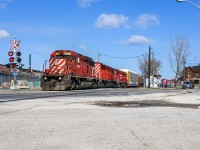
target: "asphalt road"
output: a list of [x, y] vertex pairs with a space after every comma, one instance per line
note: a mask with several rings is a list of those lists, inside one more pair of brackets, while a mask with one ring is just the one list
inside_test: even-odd
[[191, 90], [172, 90], [144, 89], [107, 89], [85, 90], [57, 92], [29, 91], [13, 92], [5, 94], [0, 93], [0, 150], [41, 150], [102, 150], [157, 150], [164, 149], [199, 150], [200, 146], [200, 90], [195, 89]]
[[152, 89], [134, 88], [109, 88], [105, 89], [96, 89], [80, 90], [62, 91], [28, 91], [19, 92], [13, 91], [5, 94], [1, 93], [0, 96], [0, 103], [11, 101], [27, 100], [34, 99], [42, 98], [61, 97], [89, 97], [94, 96], [99, 97], [103, 97], [108, 96], [106, 97], [119, 96], [140, 95], [144, 94], [160, 93], [175, 93], [179, 90], [167, 90], [163, 89], [163, 90], [156, 89]]

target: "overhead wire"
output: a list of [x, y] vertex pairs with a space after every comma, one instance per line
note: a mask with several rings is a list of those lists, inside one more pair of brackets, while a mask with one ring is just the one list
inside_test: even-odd
[[157, 51], [158, 50], [153, 49], [157, 56], [159, 56], [163, 58], [164, 58], [165, 61], [170, 62], [169, 59], [170, 58], [168, 58]]
[[113, 56], [107, 55], [100, 53], [101, 56], [110, 57], [110, 58], [123, 59], [135, 59], [135, 58], [143, 56], [143, 55], [136, 56], [132, 57], [125, 57]]

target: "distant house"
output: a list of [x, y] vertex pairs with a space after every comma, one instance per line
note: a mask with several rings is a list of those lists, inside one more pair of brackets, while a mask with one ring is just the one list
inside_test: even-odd
[[23, 69], [19, 69], [7, 68], [7, 66], [3, 64], [0, 64], [0, 82], [9, 82], [14, 79], [14, 75], [15, 75], [17, 80], [25, 80], [34, 82], [36, 81], [40, 81], [40, 78], [42, 74], [41, 71], [35, 70], [24, 69], [23, 67]]
[[196, 84], [200, 84], [200, 66], [194, 66], [192, 67], [188, 66], [190, 67], [185, 67], [185, 80], [189, 81], [193, 81], [195, 85]]

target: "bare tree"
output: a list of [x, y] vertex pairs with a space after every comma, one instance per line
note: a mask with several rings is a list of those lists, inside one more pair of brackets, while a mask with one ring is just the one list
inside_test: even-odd
[[[143, 55], [141, 59], [139, 59], [139, 68], [143, 74], [143, 75], [147, 76], [148, 74], [148, 63], [149, 63], [148, 59], [148, 55]], [[161, 61], [157, 59], [154, 57], [152, 57], [150, 62], [151, 68], [150, 74], [153, 75], [157, 75], [158, 70], [161, 66]]]
[[180, 77], [183, 72], [185, 65], [187, 59], [189, 55], [189, 43], [188, 39], [180, 36], [176, 36], [175, 39], [171, 39], [171, 50], [169, 58], [170, 64], [170, 66], [172, 70], [175, 74], [175, 79], [176, 81], [175, 86], [177, 82], [177, 78]]

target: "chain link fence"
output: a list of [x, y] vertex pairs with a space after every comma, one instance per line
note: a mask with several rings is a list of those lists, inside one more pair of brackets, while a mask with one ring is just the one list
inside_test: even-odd
[[40, 87], [40, 84], [41, 72], [37, 71], [29, 72], [20, 71], [16, 72], [6, 71], [1, 71], [0, 74], [0, 86], [4, 88], [9, 88], [10, 86], [11, 80], [15, 80], [13, 79], [20, 80], [24, 80], [28, 81], [29, 85], [29, 87]]

